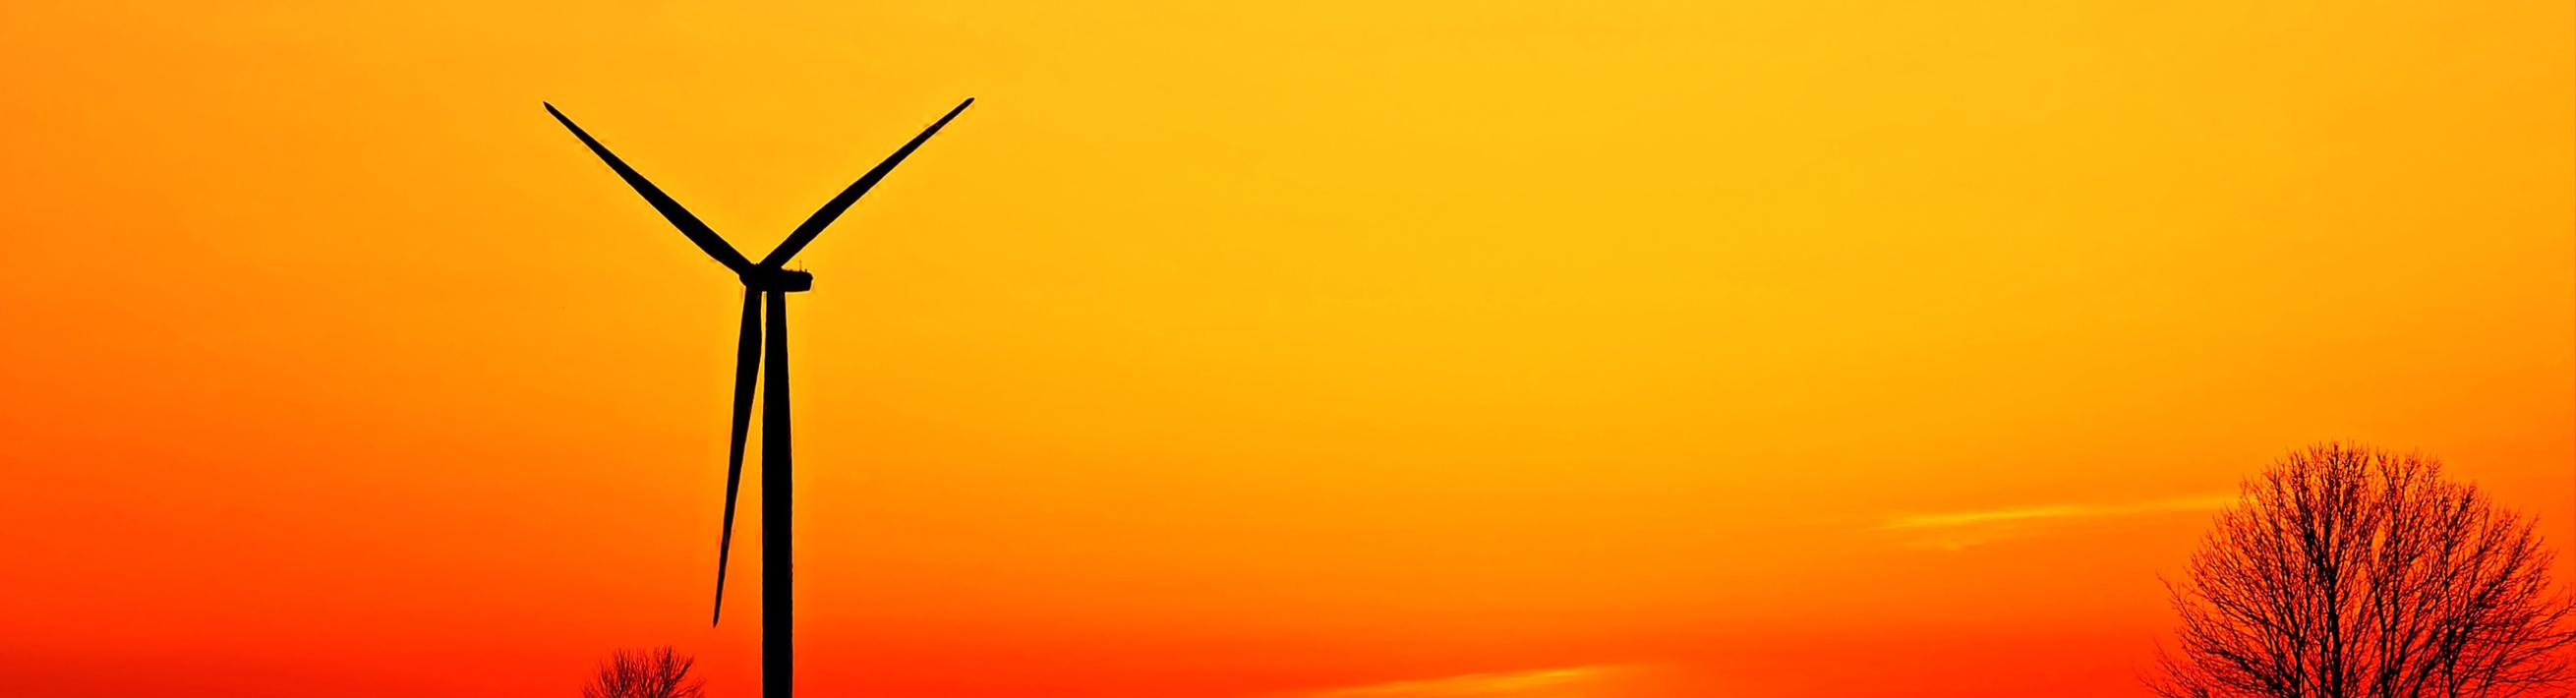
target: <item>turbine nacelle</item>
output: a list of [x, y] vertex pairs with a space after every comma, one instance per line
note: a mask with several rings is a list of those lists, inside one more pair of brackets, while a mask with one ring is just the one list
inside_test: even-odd
[[788, 270], [756, 266], [741, 272], [740, 278], [746, 288], [755, 292], [772, 292], [787, 293], [809, 291], [813, 284], [813, 277], [811, 273], [799, 270]]

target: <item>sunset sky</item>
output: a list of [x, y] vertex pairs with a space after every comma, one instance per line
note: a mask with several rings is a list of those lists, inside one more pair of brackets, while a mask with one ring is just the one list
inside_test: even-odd
[[798, 457], [799, 688], [810, 695], [1126, 698], [1588, 698], [2133, 695], [2172, 619], [2162, 590], [2241, 478], [2295, 447], [2336, 438], [2432, 454], [2540, 522], [2557, 550], [2576, 545], [2576, 7], [2567, 2], [1344, 2], [813, 3], [745, 9], [646, 2], [136, 3], [20, 0], [0, 10], [0, 685], [22, 696], [569, 696], [611, 649], [669, 644], [694, 655], [718, 698], [758, 691], [758, 499], [746, 499], [724, 624], [709, 628], [738, 286], [543, 112], [551, 101], [756, 259], [836, 191], [964, 97], [978, 101], [797, 258], [817, 286], [791, 298]]

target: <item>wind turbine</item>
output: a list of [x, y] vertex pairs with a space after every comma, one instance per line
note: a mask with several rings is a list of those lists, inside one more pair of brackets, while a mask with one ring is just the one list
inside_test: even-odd
[[782, 267], [867, 191], [974, 101], [969, 97], [822, 206], [758, 263], [750, 262], [706, 225], [547, 102], [546, 109], [692, 242], [739, 277], [744, 287], [732, 408], [729, 456], [713, 622], [720, 621], [724, 582], [755, 382], [763, 384], [762, 464], [763, 536], [763, 684], [766, 697], [787, 698], [793, 691], [792, 513], [793, 509], [789, 379], [786, 336], [785, 294], [811, 290], [812, 274]]

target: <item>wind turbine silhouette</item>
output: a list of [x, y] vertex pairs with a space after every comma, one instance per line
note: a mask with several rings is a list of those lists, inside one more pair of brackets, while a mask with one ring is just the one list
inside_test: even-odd
[[711, 622], [720, 622], [725, 576], [755, 382], [763, 383], [762, 465], [763, 533], [763, 695], [787, 698], [793, 691], [792, 513], [793, 509], [789, 379], [786, 337], [785, 294], [811, 290], [812, 274], [782, 267], [884, 176], [973, 102], [969, 97], [822, 206], [758, 263], [751, 263], [706, 225], [547, 102], [546, 109], [699, 248], [737, 274], [745, 288], [738, 344], [725, 499], [714, 611]]

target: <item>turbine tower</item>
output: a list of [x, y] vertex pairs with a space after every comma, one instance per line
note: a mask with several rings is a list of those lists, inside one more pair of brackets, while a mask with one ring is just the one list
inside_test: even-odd
[[793, 693], [792, 461], [785, 294], [810, 290], [813, 278], [809, 272], [783, 269], [783, 265], [896, 166], [973, 102], [969, 97], [822, 206], [758, 263], [750, 262], [706, 225], [547, 102], [546, 109], [693, 243], [737, 275], [744, 287], [731, 418], [730, 443], [713, 621], [720, 621], [726, 568], [755, 384], [764, 386], [762, 401], [763, 602], [762, 665], [765, 697], [788, 698]]

